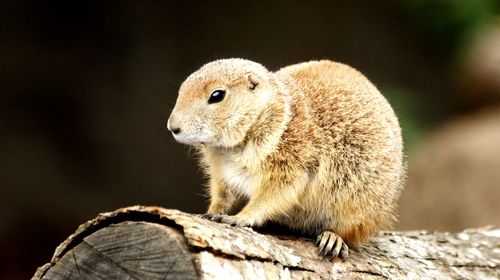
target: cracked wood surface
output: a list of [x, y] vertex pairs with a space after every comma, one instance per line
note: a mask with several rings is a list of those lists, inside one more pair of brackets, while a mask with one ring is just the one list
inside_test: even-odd
[[295, 236], [285, 236], [283, 231], [278, 234], [267, 231], [259, 232], [249, 228], [239, 228], [206, 220], [196, 215], [155, 207], [134, 206], [102, 214], [79, 227], [75, 233], [57, 247], [51, 261], [38, 269], [32, 279], [245, 279], [478, 279], [500, 279], [500, 228], [489, 228], [469, 230], [455, 234], [421, 231], [399, 232], [383, 232], [372, 238], [370, 243], [350, 250], [350, 255], [347, 261], [336, 260], [332, 261], [320, 258], [313, 240]]

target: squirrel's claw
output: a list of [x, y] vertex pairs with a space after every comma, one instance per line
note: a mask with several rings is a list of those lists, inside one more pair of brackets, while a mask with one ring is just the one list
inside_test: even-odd
[[247, 227], [251, 227], [252, 225], [251, 223], [237, 216], [233, 216], [220, 214], [208, 214], [208, 213], [201, 216], [203, 217], [210, 220], [217, 222], [228, 224], [234, 226]]
[[203, 215], [202, 213], [201, 218], [209, 220], [213, 219], [211, 218], [216, 214], [206, 213], [204, 214]]
[[342, 239], [342, 238], [335, 233], [331, 231], [325, 231], [317, 237], [317, 244], [319, 248], [319, 253], [324, 257], [329, 257], [334, 258], [339, 257], [344, 260], [348, 257], [348, 247]]

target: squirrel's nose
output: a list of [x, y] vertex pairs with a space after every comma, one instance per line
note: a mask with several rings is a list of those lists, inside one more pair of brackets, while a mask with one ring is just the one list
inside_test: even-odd
[[181, 131], [181, 129], [179, 128], [171, 128], [170, 131], [174, 134], [179, 134]]
[[174, 134], [178, 134], [182, 131], [181, 130], [176, 120], [173, 116], [170, 116], [169, 120], [168, 118], [167, 126], [168, 130], [172, 132]]

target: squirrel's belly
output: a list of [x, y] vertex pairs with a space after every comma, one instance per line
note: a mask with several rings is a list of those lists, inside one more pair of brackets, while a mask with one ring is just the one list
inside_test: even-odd
[[257, 176], [249, 174], [246, 170], [229, 161], [223, 161], [221, 165], [221, 171], [224, 182], [231, 188], [235, 191], [249, 198], [253, 193], [254, 187], [257, 183]]

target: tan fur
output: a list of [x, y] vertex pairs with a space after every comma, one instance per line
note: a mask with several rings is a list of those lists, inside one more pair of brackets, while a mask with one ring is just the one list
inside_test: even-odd
[[[175, 136], [178, 141], [197, 146], [202, 156], [202, 163], [210, 180], [210, 205], [208, 214], [228, 214], [240, 198], [247, 198], [248, 202], [240, 212], [232, 218], [238, 224], [257, 226], [269, 221], [281, 223], [300, 231], [316, 234], [332, 230], [349, 244], [357, 244], [364, 241], [377, 230], [389, 227], [395, 220], [394, 210], [401, 191], [404, 172], [401, 131], [394, 111], [372, 83], [360, 73], [347, 65], [329, 61], [312, 61], [283, 68], [273, 73], [257, 63], [241, 59], [225, 59], [208, 63], [189, 77], [181, 86], [177, 102], [169, 120], [169, 129], [180, 128], [181, 132]], [[226, 89], [226, 98], [219, 103], [208, 104], [207, 100], [214, 89]], [[257, 84], [252, 90], [252, 83]]]

